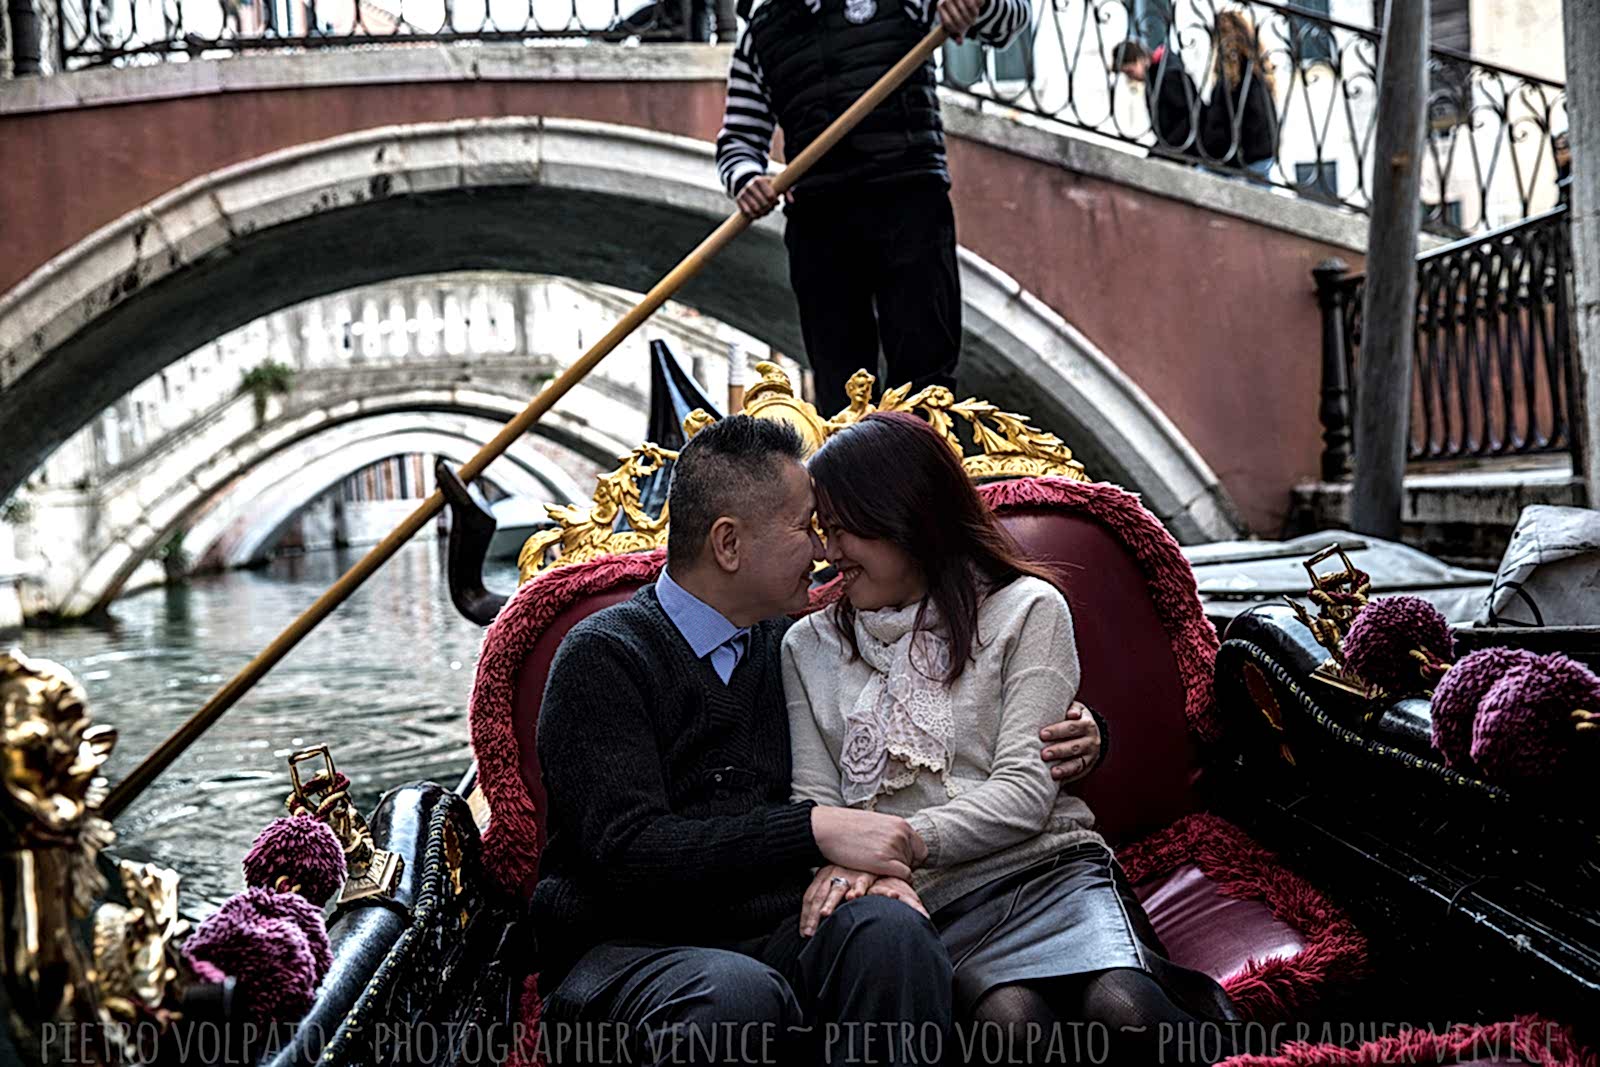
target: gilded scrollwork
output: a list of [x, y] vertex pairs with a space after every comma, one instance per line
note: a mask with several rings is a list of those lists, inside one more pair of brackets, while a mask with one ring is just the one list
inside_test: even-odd
[[15, 650], [0, 654], [0, 831], [0, 973], [4, 983], [12, 1039], [26, 1058], [41, 1062], [52, 1057], [45, 1043], [56, 1024], [98, 1024], [103, 1018], [92, 967], [74, 936], [74, 922], [87, 916], [107, 884], [97, 868], [98, 853], [115, 838], [109, 824], [96, 813], [106, 789], [100, 773], [117, 740], [114, 728], [93, 723], [82, 688], [66, 669], [48, 660], [32, 659]]
[[169, 987], [178, 975], [175, 957], [176, 943], [188, 930], [188, 923], [179, 917], [178, 903], [180, 878], [176, 872], [154, 865], [120, 861], [117, 868], [128, 904], [105, 903], [95, 910], [93, 926], [93, 969], [103, 1008], [118, 1021], [132, 1022], [144, 1012], [155, 1013], [161, 1009]]
[[[821, 447], [828, 437], [876, 411], [908, 411], [920, 414], [946, 439], [974, 480], [1047, 475], [1088, 482], [1088, 475], [1061, 439], [1032, 425], [1025, 416], [1007, 412], [990, 403], [972, 398], [959, 401], [943, 386], [930, 386], [912, 394], [908, 385], [888, 390], [875, 406], [872, 399], [875, 377], [865, 369], [854, 373], [845, 386], [849, 405], [831, 418], [823, 418], [814, 406], [797, 395], [789, 376], [775, 363], [761, 362], [755, 367], [759, 378], [744, 391], [744, 414], [787, 422], [796, 429], [809, 452]], [[659, 470], [663, 462], [676, 458], [676, 454], [647, 443], [623, 458], [622, 467], [599, 478], [593, 504], [586, 506], [547, 505], [547, 513], [557, 526], [531, 535], [518, 556], [521, 583], [554, 566], [593, 559], [603, 555], [656, 548], [666, 543], [667, 510], [652, 518], [641, 509], [638, 480]], [[698, 409], [683, 421], [686, 439], [714, 421], [711, 414]], [[965, 425], [971, 444], [970, 451], [957, 427]], [[616, 529], [619, 514], [627, 518], [626, 529]]]
[[[676, 458], [677, 453], [646, 442], [623, 458], [620, 468], [598, 477], [592, 505], [546, 505], [546, 512], [558, 527], [537, 532], [526, 541], [518, 556], [519, 585], [558, 561], [563, 564], [580, 562], [606, 554], [638, 551], [656, 547], [665, 542], [668, 516], [664, 505], [660, 516], [652, 516], [642, 507], [638, 479], [658, 472], [664, 464]], [[629, 529], [621, 531], [614, 529], [619, 516], [625, 516]], [[549, 554], [558, 549], [560, 554], [553, 560]]]

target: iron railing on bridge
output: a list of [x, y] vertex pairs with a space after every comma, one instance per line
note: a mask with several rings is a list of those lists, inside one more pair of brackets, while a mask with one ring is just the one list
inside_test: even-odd
[[[1249, 178], [1364, 212], [1370, 205], [1379, 32], [1307, 10], [1328, 7], [1326, 0], [1240, 0], [1037, 0], [1030, 30], [1004, 50], [948, 45], [940, 61], [946, 87], [1020, 119], [1086, 130], [1200, 166], [1245, 174], [1246, 150], [1261, 137], [1255, 112], [1235, 105], [1255, 82], [1271, 88], [1270, 155]], [[705, 39], [732, 26], [731, 0], [274, 0], [38, 0], [60, 5], [54, 12], [56, 63], [66, 68], [154, 62], [248, 50], [432, 42], [662, 40]], [[1556, 136], [1566, 128], [1565, 91], [1560, 84], [1436, 47], [1430, 59], [1429, 129], [1424, 157], [1424, 220], [1432, 230], [1457, 234], [1481, 231], [1541, 211], [1555, 203], [1559, 171]], [[1179, 76], [1176, 59], [1198, 83], [1178, 144], [1158, 140], [1142, 95], [1111, 65], [1117, 44], [1126, 39], [1167, 48], [1168, 62], [1152, 71], [1152, 80]], [[1220, 90], [1232, 72], [1243, 92]], [[1219, 30], [1226, 22], [1244, 38]]]
[[[1415, 461], [1480, 459], [1565, 452], [1579, 448], [1577, 363], [1573, 327], [1573, 271], [1567, 206], [1563, 205], [1519, 223], [1427, 252], [1418, 257], [1418, 307], [1412, 377], [1410, 460]], [[1321, 419], [1324, 427], [1323, 480], [1337, 481], [1349, 473], [1362, 333], [1363, 275], [1346, 275], [1344, 263], [1332, 259], [1314, 271], [1323, 311]]]
[[[1370, 208], [1381, 32], [1310, 11], [1329, 9], [1326, 0], [1046, 0], [1036, 5], [1032, 38], [980, 59], [975, 50], [956, 63], [947, 48], [944, 83], [1019, 112], [1123, 140], [1208, 168], [1238, 170], [1248, 163], [1253, 115], [1233, 100], [1248, 98], [1253, 82], [1264, 84], [1272, 101], [1270, 162], [1261, 181], [1361, 211]], [[1434, 47], [1429, 60], [1428, 130], [1423, 159], [1423, 222], [1437, 232], [1464, 234], [1523, 218], [1554, 205], [1559, 176], [1570, 166], [1557, 160], [1557, 136], [1567, 128], [1564, 85], [1483, 61], [1448, 48]], [[1149, 81], [1179, 76], [1174, 57], [1196, 84], [1185, 138], [1166, 144], [1154, 134], [1149, 111], [1110, 61], [1124, 38], [1168, 48], [1168, 63], [1151, 69]], [[1218, 90], [1223, 81], [1238, 87], [1232, 94]]]

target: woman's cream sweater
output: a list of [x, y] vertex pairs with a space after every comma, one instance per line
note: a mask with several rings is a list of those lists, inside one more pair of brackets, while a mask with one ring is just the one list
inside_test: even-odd
[[[941, 775], [923, 769], [909, 786], [875, 797], [875, 811], [905, 817], [928, 845], [927, 863], [913, 874], [912, 883], [929, 912], [990, 881], [1010, 874], [1066, 847], [1086, 841], [1099, 841], [1092, 814], [1082, 799], [1061, 790], [1041, 758], [1040, 728], [1062, 719], [1078, 688], [1079, 668], [1070, 611], [1060, 592], [1039, 578], [1023, 577], [989, 595], [980, 606], [974, 657], [950, 690], [954, 725], [948, 787]], [[782, 646], [783, 681], [790, 722], [794, 799], [842, 807], [840, 751], [846, 734], [845, 715], [871, 680], [873, 667], [852, 654], [830, 608], [815, 612], [789, 629]]]

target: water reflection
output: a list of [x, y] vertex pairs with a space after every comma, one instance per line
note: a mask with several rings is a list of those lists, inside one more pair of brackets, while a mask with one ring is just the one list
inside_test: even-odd
[[[296, 748], [328, 742], [362, 809], [369, 812], [384, 789], [425, 778], [453, 786], [469, 763], [466, 706], [483, 631], [455, 613], [443, 582], [441, 546], [430, 542], [406, 547], [294, 650], [158, 779], [118, 821], [118, 854], [171, 866], [183, 874], [184, 911], [204, 915], [243, 886], [239, 863], [253, 838], [268, 821], [282, 814], [288, 783], [285, 759]], [[83, 681], [97, 720], [116, 724], [120, 737], [106, 774], [113, 782], [132, 768], [358, 558], [358, 554], [325, 552], [279, 561], [261, 572], [236, 572], [134, 595], [117, 602], [110, 626], [25, 631], [17, 642], [27, 653], [61, 661]], [[491, 588], [511, 590], [516, 568], [507, 563], [487, 576]]]

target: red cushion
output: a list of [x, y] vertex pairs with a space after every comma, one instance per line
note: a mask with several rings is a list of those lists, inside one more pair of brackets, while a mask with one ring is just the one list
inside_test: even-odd
[[1299, 932], [1276, 917], [1264, 900], [1229, 897], [1196, 864], [1186, 863], [1168, 873], [1142, 882], [1133, 887], [1171, 958], [1176, 963], [1209, 975], [1223, 983], [1245, 972], [1250, 961], [1295, 956], [1305, 949], [1305, 940]]
[[514, 727], [519, 756], [520, 773], [537, 815], [536, 853], [541, 852], [544, 842], [546, 801], [535, 740], [538, 712], [551, 663], [560, 643], [573, 626], [592, 613], [630, 598], [644, 584], [636, 580], [628, 580], [603, 591], [592, 593], [564, 608], [551, 619], [524, 659], [516, 679]]
[[1087, 516], [1038, 507], [1004, 511], [1002, 521], [1028, 554], [1066, 567], [1066, 594], [1073, 612], [1082, 676], [1078, 698], [1105, 718], [1110, 736], [1104, 763], [1077, 789], [1096, 815], [1101, 830], [1113, 843], [1157, 830], [1195, 809], [1193, 786], [1198, 771], [1185, 713], [1185, 689], [1168, 636], [1137, 560], [1107, 526]]

